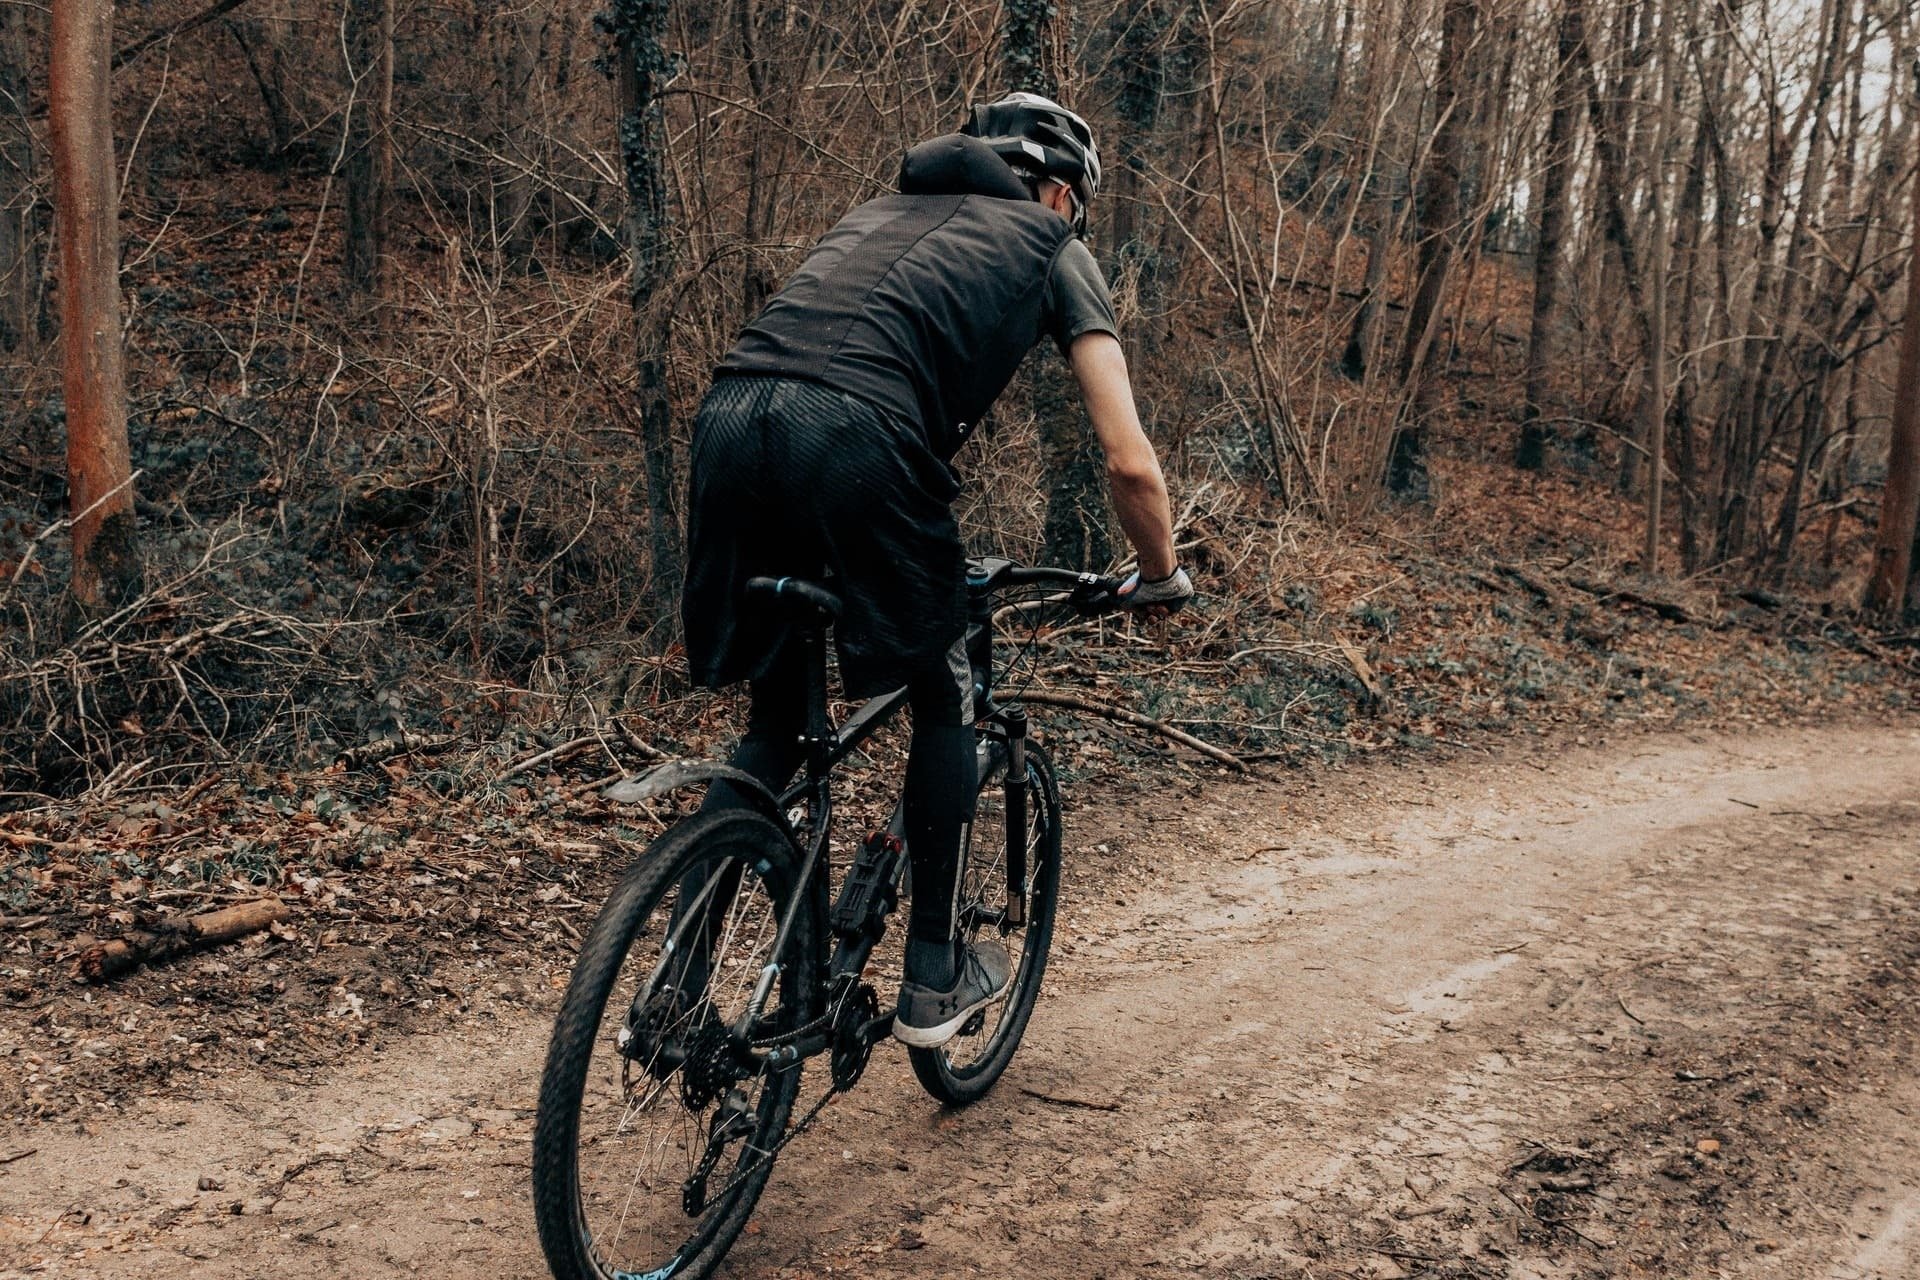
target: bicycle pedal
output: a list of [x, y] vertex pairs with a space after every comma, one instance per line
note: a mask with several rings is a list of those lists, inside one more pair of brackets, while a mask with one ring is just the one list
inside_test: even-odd
[[849, 936], [865, 935], [877, 939], [884, 928], [884, 919], [897, 901], [894, 886], [895, 875], [905, 848], [898, 836], [886, 831], [878, 831], [869, 835], [848, 871], [840, 892], [830, 912], [830, 924], [835, 932]]
[[956, 1035], [960, 1037], [970, 1037], [978, 1034], [983, 1030], [985, 1023], [985, 1010], [976, 1010], [962, 1026]]

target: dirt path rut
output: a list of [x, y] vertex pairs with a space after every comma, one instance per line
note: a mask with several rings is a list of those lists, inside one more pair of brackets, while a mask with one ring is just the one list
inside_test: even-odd
[[[1920, 1028], [1920, 731], [1904, 726], [1660, 737], [1466, 763], [1370, 767], [1283, 786], [1225, 786], [1122, 829], [1082, 810], [1069, 823], [1070, 894], [1049, 986], [1020, 1057], [993, 1097], [962, 1114], [934, 1109], [890, 1050], [783, 1162], [726, 1275], [826, 1275], [1561, 1277], [1649, 1275], [1905, 1280], [1920, 1274], [1920, 1088], [1911, 1066]], [[496, 1007], [452, 1032], [398, 1041], [298, 1090], [242, 1075], [208, 1076], [99, 1121], [0, 1132], [0, 1194], [0, 1273], [154, 1277], [542, 1275], [524, 1190], [531, 1101], [554, 996]]]

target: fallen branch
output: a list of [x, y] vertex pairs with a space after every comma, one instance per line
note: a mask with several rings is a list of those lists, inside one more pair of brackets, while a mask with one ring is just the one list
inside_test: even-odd
[[1514, 566], [1508, 565], [1498, 565], [1497, 571], [1521, 586], [1543, 603], [1551, 603], [1556, 597], [1556, 592], [1544, 581]]
[[38, 848], [49, 854], [92, 854], [102, 852], [100, 846], [84, 841], [59, 841], [35, 834], [0, 830], [0, 840], [19, 848], [33, 849]]
[[344, 771], [352, 772], [400, 755], [418, 752], [434, 752], [444, 750], [461, 741], [460, 735], [427, 735], [402, 729], [395, 734], [380, 738], [343, 750], [336, 756], [335, 764]]
[[600, 736], [590, 734], [570, 740], [526, 758], [514, 764], [497, 777], [496, 781], [504, 781], [545, 764], [564, 760], [581, 753], [601, 742]]
[[1683, 624], [1694, 624], [1700, 621], [1693, 613], [1679, 604], [1624, 588], [1607, 585], [1569, 576], [1565, 580], [1575, 588], [1606, 601], [1618, 601], [1650, 610], [1664, 619]]
[[1091, 714], [1158, 734], [1240, 772], [1249, 772], [1249, 766], [1238, 757], [1225, 750], [1147, 716], [1119, 707], [1099, 704], [1069, 695], [1045, 690], [1029, 690], [1021, 694], [1020, 701], [1032, 704], [1049, 705]]
[[668, 754], [642, 739], [635, 730], [623, 721], [616, 719], [612, 723], [624, 742], [644, 758], [657, 761], [663, 761], [669, 758]]
[[1106, 1112], [1116, 1112], [1122, 1109], [1119, 1103], [1094, 1101], [1065, 1096], [1053, 1095], [1023, 1086], [1020, 1091], [1026, 1095], [1042, 1102], [1058, 1106]]
[[[583, 753], [595, 746], [608, 747], [609, 757], [613, 755], [604, 732], [596, 731], [573, 738], [514, 763], [491, 781], [503, 782], [546, 764], [561, 762]], [[628, 726], [616, 720], [612, 723], [620, 738], [635, 752], [648, 760], [663, 761], [669, 758], [666, 753], [648, 743]], [[574, 788], [569, 794], [579, 794], [585, 788]]]
[[80, 953], [77, 964], [79, 976], [90, 982], [101, 983], [143, 964], [151, 964], [206, 947], [233, 941], [270, 927], [288, 916], [288, 908], [279, 898], [265, 898], [189, 917], [177, 917], [162, 922], [154, 930], [131, 933], [126, 938], [92, 945]]

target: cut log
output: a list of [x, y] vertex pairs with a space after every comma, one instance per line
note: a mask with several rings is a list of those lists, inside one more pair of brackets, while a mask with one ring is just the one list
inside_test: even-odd
[[79, 954], [77, 967], [80, 978], [99, 984], [144, 964], [155, 963], [196, 950], [236, 940], [267, 928], [289, 916], [288, 908], [279, 898], [264, 898], [188, 917], [175, 917], [161, 922], [155, 929], [135, 932], [117, 940], [92, 945]]

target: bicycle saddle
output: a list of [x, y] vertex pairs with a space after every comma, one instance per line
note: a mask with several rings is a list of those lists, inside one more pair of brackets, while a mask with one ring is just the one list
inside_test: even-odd
[[818, 584], [794, 577], [752, 577], [747, 582], [744, 590], [749, 600], [774, 609], [799, 622], [825, 626], [831, 624], [841, 616], [842, 606], [839, 597]]

